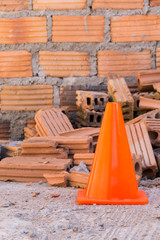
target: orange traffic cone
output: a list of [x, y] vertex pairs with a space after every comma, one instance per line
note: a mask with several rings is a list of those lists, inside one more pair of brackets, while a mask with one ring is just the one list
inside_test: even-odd
[[77, 202], [80, 204], [124, 204], [128, 205], [135, 204], [146, 204], [149, 202], [145, 192], [138, 190], [134, 168], [130, 151], [124, 122], [120, 105], [119, 103], [108, 103], [105, 112], [101, 128], [96, 150], [88, 183], [86, 190], [78, 190]]

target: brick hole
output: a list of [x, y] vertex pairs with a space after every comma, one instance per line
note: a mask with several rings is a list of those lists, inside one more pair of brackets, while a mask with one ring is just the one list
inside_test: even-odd
[[95, 154], [97, 144], [94, 144], [93, 147], [93, 151]]
[[94, 115], [90, 115], [90, 122], [93, 122], [94, 120]]
[[151, 169], [147, 169], [143, 171], [143, 176], [148, 176], [146, 177], [152, 179], [154, 175], [153, 170]]
[[97, 122], [100, 123], [102, 118], [101, 117], [99, 114], [97, 117]]
[[89, 98], [87, 98], [87, 105], [91, 105], [91, 99]]
[[100, 98], [101, 104], [104, 105], [104, 98]]
[[158, 136], [158, 133], [154, 131], [149, 131], [148, 133], [151, 140], [156, 140]]
[[136, 162], [134, 168], [135, 168], [135, 172], [139, 172], [140, 168], [140, 166], [138, 162]]
[[94, 147], [93, 149], [93, 144], [94, 143], [90, 142], [89, 147], [89, 152], [92, 153], [93, 153]]
[[156, 113], [155, 117], [156, 119], [160, 119], [160, 113], [158, 113], [160, 112]]
[[94, 99], [95, 105], [98, 105], [98, 99], [96, 98]]

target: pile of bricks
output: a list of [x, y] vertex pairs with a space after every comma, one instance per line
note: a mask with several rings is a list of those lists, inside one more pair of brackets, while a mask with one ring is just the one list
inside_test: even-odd
[[87, 126], [100, 127], [101, 125], [102, 120], [105, 108], [106, 105], [109, 100], [109, 95], [105, 93], [102, 93], [90, 91], [82, 91], [78, 90], [76, 91], [77, 97], [76, 95], [77, 115], [77, 119], [76, 119], [79, 126]]
[[100, 129], [91, 127], [78, 129], [74, 129], [69, 119], [60, 109], [50, 108], [45, 108], [38, 111], [35, 115], [35, 120], [27, 120], [27, 125], [24, 129], [25, 140], [21, 142], [13, 142], [4, 144], [5, 154], [7, 158], [4, 158], [0, 163], [0, 180], [7, 181], [7, 180], [16, 181], [22, 181], [26, 182], [31, 181], [36, 182], [41, 181], [46, 182], [47, 180], [51, 186], [66, 186], [69, 175], [66, 170], [73, 166], [73, 155], [79, 153], [93, 153], [95, 147], [97, 142]]
[[[72, 186], [78, 186], [78, 180], [83, 188], [89, 173], [78, 173], [74, 171], [69, 175], [65, 172], [71, 164], [76, 165], [84, 161], [90, 171], [105, 106], [111, 95], [112, 100], [120, 103], [126, 124], [126, 128], [133, 159], [140, 159], [143, 172], [143, 176], [152, 177], [156, 175], [160, 166], [160, 141], [159, 124], [160, 114], [158, 110], [150, 111], [160, 108], [160, 70], [159, 25], [160, 16], [155, 10], [155, 6], [160, 6], [160, 0], [152, 0], [148, 1], [140, 0], [114, 0], [110, 1], [104, 0], [22, 0], [15, 1], [9, 0], [0, 0], [0, 11], [1, 15], [0, 22], [0, 42], [1, 46], [0, 57], [0, 109], [1, 113], [0, 132], [0, 142], [4, 144], [5, 154], [13, 159], [2, 160], [6, 167], [4, 167], [6, 174], [13, 160], [13, 169], [18, 169], [29, 174], [27, 179], [25, 173], [23, 179], [21, 173], [17, 179], [15, 170], [8, 176], [10, 180], [28, 180], [33, 178], [32, 170], [36, 168], [37, 174], [35, 181], [48, 179], [52, 185], [65, 186], [67, 177]], [[137, 77], [137, 83], [127, 83], [124, 77]], [[23, 143], [10, 143], [10, 137], [14, 140], [23, 139]], [[27, 157], [29, 163], [34, 162], [30, 166], [30, 173], [27, 169]], [[57, 173], [55, 169], [59, 160], [62, 164], [61, 168], [57, 167]], [[48, 172], [47, 163], [52, 166], [53, 171]], [[38, 171], [41, 166], [44, 171], [40, 176]], [[71, 116], [73, 125], [66, 116]], [[19, 169], [15, 164], [21, 161]], [[75, 126], [84, 128], [74, 129]], [[54, 109], [55, 105], [61, 109]], [[54, 162], [49, 160], [54, 157]], [[69, 159], [67, 166], [65, 161]], [[141, 168], [135, 167], [136, 171]]]
[[[108, 101], [112, 101], [120, 103], [126, 125], [126, 129], [134, 167], [138, 184], [142, 176], [149, 178], [154, 178], [159, 171], [160, 167], [160, 112], [159, 107], [160, 97], [160, 85], [159, 87], [160, 71], [151, 71], [138, 73], [136, 83], [127, 84], [126, 79], [117, 75], [111, 75], [107, 76], [108, 92], [106, 87], [106, 92], [88, 91], [80, 90], [75, 87], [69, 89], [63, 88], [62, 92], [64, 101], [66, 95], [69, 101], [69, 95], [77, 110], [77, 117], [74, 119], [83, 127], [74, 129], [70, 120], [64, 112], [64, 105], [60, 108], [53, 108], [53, 87], [49, 85], [17, 86], [6, 86], [2, 88], [1, 95], [1, 108], [9, 109], [13, 103], [15, 111], [28, 110], [37, 109], [34, 120], [28, 120], [24, 129], [24, 140], [21, 142], [13, 142], [4, 144], [5, 153], [7, 158], [4, 158], [0, 163], [0, 180], [24, 181], [29, 182], [46, 181], [53, 186], [68, 186], [85, 188], [87, 183], [92, 164], [100, 130], [101, 121]], [[74, 170], [69, 173], [69, 169], [74, 166], [80, 166], [82, 162], [88, 168], [87, 172]], [[7, 139], [7, 135], [10, 131], [8, 122], [0, 122], [5, 133], [4, 139]], [[73, 112], [72, 103], [66, 102], [68, 107], [67, 112]]]

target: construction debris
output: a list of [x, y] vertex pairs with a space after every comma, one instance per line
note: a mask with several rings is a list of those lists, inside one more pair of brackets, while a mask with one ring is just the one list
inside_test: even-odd
[[149, 110], [153, 109], [157, 109], [160, 108], [160, 100], [151, 99], [142, 97], [140, 97], [139, 100], [139, 108], [144, 110], [145, 109]]
[[138, 87], [139, 91], [153, 91], [153, 84], [155, 83], [159, 83], [160, 79], [160, 71], [158, 70], [146, 70], [148, 71], [140, 72], [138, 73], [137, 80]]
[[102, 120], [105, 108], [106, 105], [109, 100], [109, 95], [105, 93], [96, 92], [90, 91], [81, 91], [77, 90], [76, 92], [77, 96], [76, 98], [77, 112], [77, 120], [76, 118], [77, 124], [78, 126], [82, 126], [89, 127], [89, 126], [96, 127], [100, 127], [101, 125]]
[[[146, 112], [146, 109], [141, 107], [140, 106], [140, 97], [152, 99], [160, 100], [160, 93], [156, 92], [137, 92], [133, 94], [134, 104], [134, 111], [141, 111], [141, 112], [145, 110]], [[141, 105], [142, 103], [142, 98], [141, 100]], [[148, 107], [147, 111], [149, 109]]]
[[134, 100], [131, 94], [124, 78], [120, 77], [108, 77], [108, 91], [110, 95], [111, 95], [114, 102], [119, 102], [121, 106], [123, 115], [125, 121], [131, 120], [133, 118], [134, 104]]
[[51, 109], [42, 110], [38, 111], [35, 116], [36, 125], [36, 129], [39, 135], [42, 136], [58, 136], [60, 133], [64, 133], [73, 130], [73, 128], [68, 118], [60, 109], [50, 108]]
[[53, 138], [53, 140], [49, 138], [38, 137], [36, 138], [31, 138], [22, 142], [21, 147], [21, 156], [31, 157], [29, 156], [38, 157], [51, 157], [59, 159], [66, 159], [68, 158], [68, 154], [69, 152], [67, 148], [58, 146], [58, 144]]
[[86, 165], [85, 165], [83, 161], [81, 162], [80, 163], [78, 166], [74, 166], [74, 167], [70, 169], [70, 172], [77, 171], [78, 172], [82, 172], [89, 173], [89, 170], [88, 170]]
[[90, 91], [81, 91], [77, 90], [76, 92], [77, 96], [76, 97], [76, 101], [77, 109], [84, 110], [89, 109], [87, 110], [104, 111], [106, 106], [106, 105], [109, 100], [109, 95], [105, 93], [96, 92]]
[[66, 187], [67, 185], [67, 178], [68, 174], [67, 172], [63, 172], [61, 173], [44, 173], [43, 175], [44, 177], [48, 182], [50, 186]]
[[158, 170], [156, 161], [154, 155], [153, 151], [149, 137], [147, 129], [144, 123], [142, 122], [139, 123], [126, 125], [126, 129], [129, 143], [131, 153], [133, 154], [140, 155], [143, 157], [142, 162], [143, 175], [148, 177], [149, 178], [153, 178], [157, 172]]
[[48, 157], [13, 157], [11, 158], [4, 158], [0, 163], [0, 181], [8, 181], [29, 182], [38, 182], [43, 181], [41, 182], [46, 182], [46, 180], [43, 175], [47, 173], [48, 174], [57, 173], [61, 173], [71, 167], [72, 161], [71, 159], [60, 159]]
[[[108, 76], [108, 94], [106, 85], [98, 86], [89, 86], [87, 92], [85, 86], [69, 86], [60, 88], [60, 104], [61, 108], [53, 108], [53, 87], [50, 85], [8, 86], [2, 87], [2, 95], [1, 102], [2, 110], [22, 110], [27, 111], [36, 110], [35, 119], [28, 120], [24, 130], [24, 140], [19, 142], [13, 142], [10, 140], [10, 122], [1, 120], [0, 123], [0, 140], [2, 147], [2, 151], [1, 155], [3, 159], [0, 163], [0, 180], [5, 180], [31, 182], [47, 181], [52, 186], [59, 186], [64, 187], [68, 186], [86, 188], [92, 164], [100, 130], [101, 123], [106, 105], [111, 100], [120, 103], [123, 115], [126, 122], [126, 130], [132, 155], [132, 159], [138, 184], [139, 184], [142, 176], [149, 178], [154, 178], [160, 169], [160, 93], [160, 84], [158, 80], [160, 72], [156, 71], [148, 71], [138, 74], [137, 83], [127, 83], [124, 78], [117, 76]], [[69, 118], [63, 111], [77, 111], [73, 124], [81, 128], [74, 129]]]
[[35, 120], [28, 120], [27, 123], [27, 127], [24, 128], [24, 135], [25, 139], [28, 139], [34, 137], [39, 136], [39, 135], [36, 130], [36, 124]]
[[85, 111], [81, 110], [83, 111], [78, 111], [77, 113], [77, 117], [76, 119], [79, 124], [81, 124], [78, 126], [90, 127], [88, 126], [96, 127], [100, 127], [101, 125], [102, 120], [103, 116], [104, 113], [102, 112], [97, 112], [93, 110], [91, 111], [87, 109]]
[[[76, 86], [72, 85], [70, 86], [64, 86], [60, 88], [60, 105], [61, 109], [65, 111], [69, 111], [73, 112], [77, 111], [76, 98], [76, 91], [79, 90], [86, 90], [86, 87], [84, 85], [80, 85]], [[93, 86], [95, 85], [91, 85], [87, 87], [89, 91], [107, 92], [107, 87], [105, 85]]]
[[69, 186], [79, 188], [86, 188], [88, 182], [89, 174], [89, 173], [82, 172], [78, 172], [75, 171], [71, 172], [68, 176]]
[[23, 142], [19, 141], [16, 141], [8, 143], [3, 146], [5, 150], [5, 153], [4, 153], [6, 157], [13, 157], [20, 156], [21, 154], [21, 143]]
[[78, 154], [74, 154], [73, 161], [74, 165], [78, 165], [83, 161], [85, 165], [86, 165], [89, 170], [91, 170], [91, 168], [94, 156], [94, 153], [83, 153], [85, 154], [81, 153], [76, 153]]

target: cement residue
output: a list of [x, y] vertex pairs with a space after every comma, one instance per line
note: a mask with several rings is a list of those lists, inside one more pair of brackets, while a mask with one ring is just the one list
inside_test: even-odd
[[[29, 186], [24, 183], [8, 183], [0, 182], [1, 193], [0, 198], [0, 209], [2, 217], [0, 223], [0, 238], [4, 240], [17, 239], [58, 240], [62, 239], [81, 240], [95, 240], [99, 239], [104, 240], [123, 240], [125, 239], [130, 240], [134, 239], [139, 240], [149, 239], [156, 240], [160, 239], [160, 187], [155, 187], [151, 188], [145, 187], [140, 187], [141, 190], [144, 190], [149, 198], [150, 203], [147, 205], [128, 205], [107, 205], [101, 206], [95, 205], [91, 206], [83, 205], [77, 205], [76, 200], [78, 190], [73, 188], [59, 188], [51, 187], [46, 183], [43, 184], [33, 183]], [[51, 198], [51, 194], [60, 194], [59, 198]], [[37, 193], [37, 197], [32, 197], [32, 193]]]
[[4, 123], [5, 121], [9, 121], [10, 123], [11, 139], [14, 140], [23, 140], [24, 138], [24, 127], [26, 126], [27, 120], [33, 120], [35, 115], [35, 112], [31, 112], [17, 111], [1, 111], [0, 114], [0, 119], [3, 119]]

